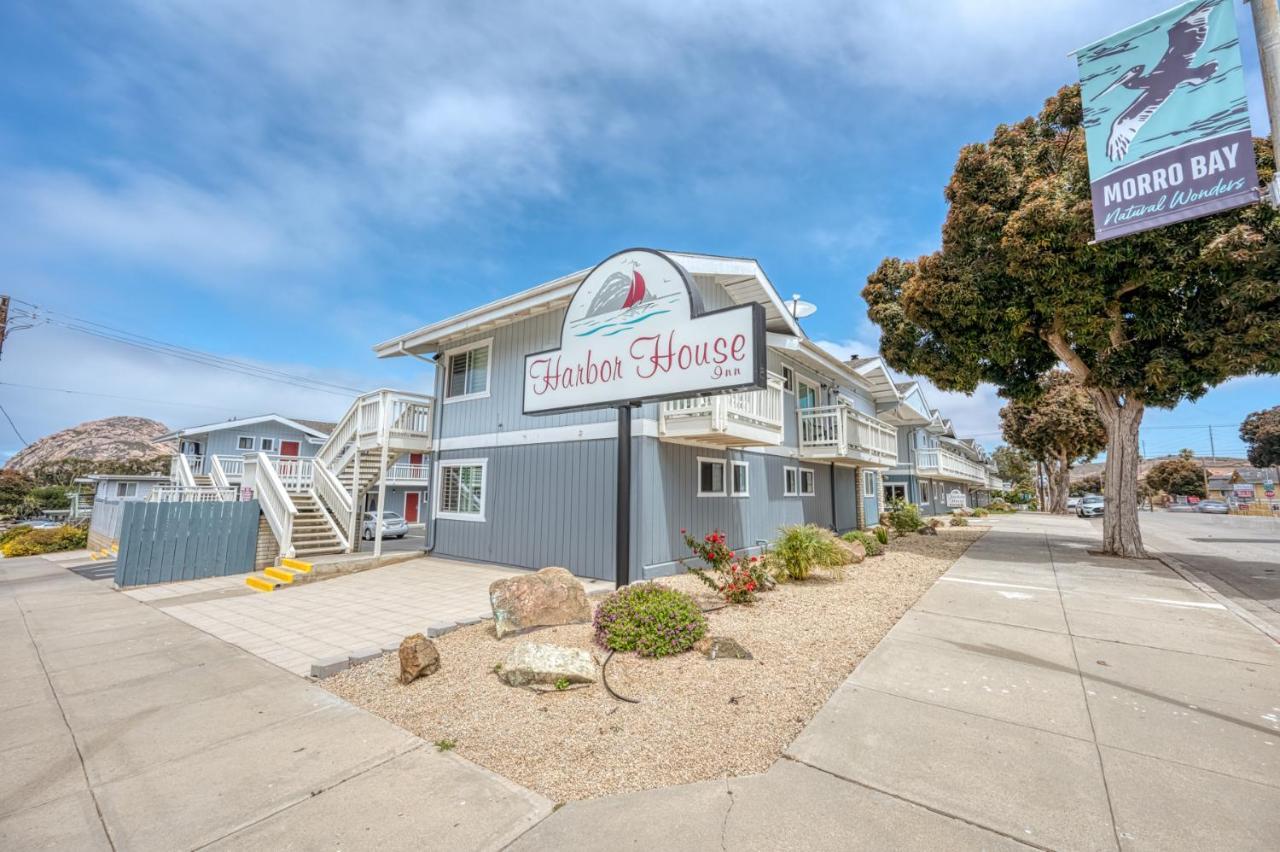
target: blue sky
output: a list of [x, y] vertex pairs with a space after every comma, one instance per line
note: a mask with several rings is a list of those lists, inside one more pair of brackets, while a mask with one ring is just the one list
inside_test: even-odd
[[[959, 147], [1029, 113], [1076, 72], [1068, 51], [1171, 5], [1163, 2], [968, 0], [863, 4], [672, 2], [584, 4], [445, 4], [121, 0], [117, 3], [15, 2], [0, 6], [0, 215], [0, 253], [10, 294], [66, 314], [344, 385], [426, 388], [430, 377], [420, 362], [373, 359], [371, 344], [440, 317], [587, 266], [622, 247], [637, 245], [756, 257], [785, 295], [798, 293], [820, 305], [805, 330], [842, 353], [871, 353], [878, 341], [857, 293], [883, 255], [915, 256], [935, 248], [945, 208], [941, 194]], [[0, 399], [27, 440], [90, 418], [137, 413], [175, 426], [268, 412], [336, 417], [346, 406], [343, 396], [247, 379], [47, 325], [11, 335], [0, 367]], [[1148, 415], [1148, 452], [1208, 447], [1206, 424], [1229, 424], [1280, 399], [1280, 380], [1269, 376], [1230, 383], [1196, 404]], [[967, 433], [996, 444], [999, 401], [988, 387], [972, 397], [935, 393], [932, 400]], [[1246, 7], [1239, 8], [1256, 128], [1265, 124]], [[1234, 429], [1218, 429], [1218, 450], [1240, 450]], [[2, 431], [0, 458], [22, 446], [11, 431]]]

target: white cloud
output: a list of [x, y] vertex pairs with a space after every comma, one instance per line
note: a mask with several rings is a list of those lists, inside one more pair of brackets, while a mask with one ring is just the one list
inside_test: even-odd
[[[6, 409], [28, 442], [87, 420], [120, 415], [143, 416], [177, 427], [271, 413], [311, 419], [338, 419], [350, 404], [355, 394], [330, 393], [211, 368], [47, 326], [12, 334], [5, 342], [5, 385], [0, 386]], [[430, 387], [430, 373], [424, 366], [415, 380], [405, 380], [407, 364], [373, 364], [369, 371], [322, 370], [300, 364], [260, 365], [305, 377], [366, 390], [387, 385], [421, 390]], [[6, 424], [0, 427], [0, 458], [6, 458], [22, 447]], [[47, 387], [79, 391], [73, 394], [51, 391]]]

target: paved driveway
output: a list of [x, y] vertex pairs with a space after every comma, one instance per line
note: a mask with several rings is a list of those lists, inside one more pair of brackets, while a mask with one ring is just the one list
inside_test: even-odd
[[[299, 675], [309, 675], [313, 663], [368, 649], [397, 646], [406, 634], [427, 631], [429, 627], [491, 617], [487, 588], [494, 580], [526, 573], [522, 570], [426, 557], [263, 594], [245, 588], [241, 578], [220, 578], [126, 592], [172, 616]], [[602, 582], [585, 581], [589, 590], [610, 587]]]

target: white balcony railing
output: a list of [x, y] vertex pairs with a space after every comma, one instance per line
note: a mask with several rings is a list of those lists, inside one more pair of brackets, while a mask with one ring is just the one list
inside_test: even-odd
[[805, 409], [798, 411], [799, 429], [799, 446], [802, 455], [813, 457], [845, 457], [878, 465], [893, 466], [897, 461], [897, 433], [894, 427], [872, 416], [859, 411], [847, 403], [843, 402], [834, 405]]
[[660, 434], [668, 437], [701, 438], [718, 443], [742, 445], [782, 443], [784, 405], [782, 377], [770, 372], [766, 388], [762, 390], [692, 397], [662, 402], [660, 409]]
[[297, 492], [308, 491], [313, 484], [315, 461], [311, 458], [305, 458], [293, 456], [267, 456], [263, 454], [276, 472], [285, 489], [290, 492]]
[[211, 486], [160, 485], [152, 488], [147, 497], [148, 502], [212, 502], [235, 501], [237, 494], [236, 489]]
[[918, 449], [916, 459], [916, 470], [922, 474], [986, 484], [988, 476], [983, 465], [944, 448]]
[[243, 456], [229, 455], [220, 455], [212, 457], [212, 463], [221, 469], [228, 482], [235, 482], [239, 481], [243, 478], [244, 468]]
[[386, 478], [387, 484], [419, 483], [429, 481], [430, 477], [431, 465], [420, 463], [416, 464], [404, 462], [399, 462], [389, 468]]

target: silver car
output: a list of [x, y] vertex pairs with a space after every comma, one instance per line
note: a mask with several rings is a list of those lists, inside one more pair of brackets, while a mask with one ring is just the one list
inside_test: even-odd
[[[408, 525], [400, 514], [388, 511], [383, 513], [382, 537], [401, 539], [410, 531]], [[365, 512], [363, 517], [362, 532], [362, 538], [367, 541], [374, 539], [377, 520], [376, 512]]]
[[1229, 515], [1229, 507], [1226, 502], [1218, 500], [1202, 500], [1196, 504], [1196, 511], [1200, 513], [1214, 514]]
[[1076, 509], [1077, 515], [1082, 518], [1087, 518], [1101, 516], [1104, 514], [1104, 497], [1096, 495], [1086, 495], [1080, 501]]

